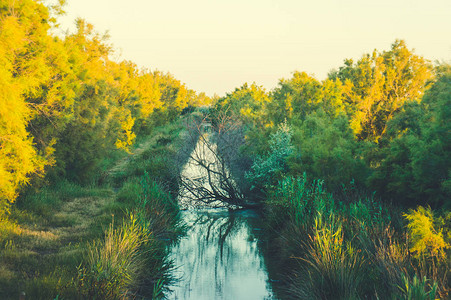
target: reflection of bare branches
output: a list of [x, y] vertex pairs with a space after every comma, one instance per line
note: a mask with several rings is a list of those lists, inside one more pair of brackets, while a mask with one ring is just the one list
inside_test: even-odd
[[181, 197], [186, 202], [201, 203], [210, 207], [219, 207], [223, 206], [236, 207], [248, 207], [255, 206], [245, 201], [243, 194], [233, 178], [229, 169], [239, 150], [231, 148], [238, 148], [239, 144], [234, 141], [230, 140], [228, 144], [223, 141], [221, 151], [218, 152], [217, 141], [226, 136], [234, 136], [227, 133], [237, 130], [240, 125], [236, 122], [232, 122], [230, 117], [225, 116], [215, 120], [214, 125], [205, 118], [200, 122], [196, 123], [191, 126], [190, 131], [192, 136], [198, 138], [196, 147], [191, 154], [187, 166], [181, 175], [182, 190]]
[[210, 214], [199, 214], [197, 219], [194, 221], [192, 226], [195, 226], [195, 224], [202, 224], [199, 228], [203, 228], [201, 238], [199, 242], [209, 243], [210, 242], [217, 242], [219, 247], [219, 253], [222, 257], [223, 253], [223, 250], [226, 239], [232, 234], [234, 230], [238, 230], [237, 226], [241, 226], [242, 224], [236, 222], [236, 217], [232, 214], [228, 214], [225, 216], [222, 214], [218, 215]]
[[[226, 239], [234, 228], [235, 224], [235, 217], [232, 215], [231, 215], [226, 223], [221, 225], [219, 233], [219, 243], [221, 259], [223, 256], [224, 244]], [[223, 231], [224, 227], [226, 229]]]
[[[171, 250], [171, 255], [174, 259], [176, 265], [180, 267], [174, 275], [181, 279], [177, 284], [172, 286], [174, 295], [182, 299], [216, 299], [218, 294], [232, 299], [236, 298], [236, 283], [231, 283], [234, 279], [244, 283], [243, 287], [252, 289], [248, 296], [252, 298], [254, 291], [267, 290], [266, 272], [259, 246], [259, 240], [254, 229], [260, 227], [259, 219], [253, 210], [238, 210], [230, 212], [226, 208], [218, 209], [185, 210], [181, 212], [181, 216], [186, 223], [188, 230], [187, 235], [178, 242]], [[272, 299], [272, 297], [265, 297], [262, 294], [261, 299]], [[250, 220], [258, 223], [249, 223]]]

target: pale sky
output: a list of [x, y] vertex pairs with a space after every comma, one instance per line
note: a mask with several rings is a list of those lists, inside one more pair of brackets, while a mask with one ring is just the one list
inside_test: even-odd
[[326, 78], [329, 71], [342, 65], [345, 58], [357, 59], [375, 49], [388, 50], [396, 38], [404, 39], [410, 49], [430, 60], [451, 60], [451, 0], [287, 0], [116, 0], [68, 0], [67, 13], [60, 21], [62, 28], [74, 30], [74, 19], [81, 17], [93, 24], [97, 31], [102, 33], [108, 30], [114, 47], [120, 52], [121, 58], [135, 62], [138, 66], [171, 73], [190, 88], [211, 96], [215, 93], [222, 96], [245, 83], [255, 82], [269, 90], [275, 88], [280, 78], [289, 78], [294, 71], [304, 71], [321, 80]]

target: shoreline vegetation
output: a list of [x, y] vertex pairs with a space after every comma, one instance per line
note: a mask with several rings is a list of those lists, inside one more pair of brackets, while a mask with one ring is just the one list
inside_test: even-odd
[[219, 197], [209, 196], [208, 201], [222, 200], [233, 209], [251, 205], [260, 209], [270, 243], [262, 249], [275, 292], [282, 299], [445, 299], [451, 295], [451, 66], [443, 61], [434, 64], [410, 50], [402, 40], [395, 41], [389, 50], [364, 54], [357, 62], [347, 58], [338, 70], [332, 70], [325, 81], [320, 81], [303, 72], [294, 72], [291, 78], [281, 79], [277, 87], [269, 91], [255, 84], [245, 84], [224, 96], [211, 98], [189, 89], [171, 75], [139, 68], [130, 61], [115, 62], [111, 58], [114, 52], [106, 36], [96, 33], [92, 25], [78, 18], [76, 32], [58, 36], [52, 34], [63, 11], [65, 0], [48, 7], [38, 0], [0, 1], [0, 299], [17, 299], [24, 292], [27, 299], [162, 299], [171, 280], [171, 263], [167, 258], [167, 245], [184, 232], [178, 213], [177, 193], [182, 185], [180, 171], [193, 151], [201, 132], [192, 131], [194, 122], [208, 121], [212, 144], [208, 146], [221, 166], [205, 168], [207, 173], [216, 172]]
[[170, 273], [171, 263], [166, 258], [166, 245], [177, 238], [183, 231], [178, 220], [178, 208], [175, 198], [177, 186], [169, 186], [170, 182], [177, 182], [177, 168], [175, 159], [183, 143], [185, 120], [181, 120], [159, 127], [132, 150], [132, 154], [124, 154], [109, 169], [103, 185], [84, 186], [68, 181], [61, 181], [57, 184], [46, 187], [37, 192], [33, 191], [19, 199], [7, 219], [2, 219], [0, 260], [2, 267], [0, 279], [1, 283], [0, 294], [2, 299], [17, 299], [22, 291], [28, 299], [88, 299], [159, 298], [165, 293], [165, 285], [172, 280]]

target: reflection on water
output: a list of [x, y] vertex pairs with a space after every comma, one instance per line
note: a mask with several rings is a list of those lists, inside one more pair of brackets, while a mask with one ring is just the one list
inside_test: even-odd
[[[180, 206], [187, 209], [180, 214], [187, 227], [187, 233], [175, 244], [171, 246], [169, 257], [174, 263], [175, 269], [173, 276], [180, 279], [169, 287], [173, 292], [166, 296], [170, 299], [194, 299], [199, 300], [234, 299], [244, 299], [248, 300], [257, 299], [274, 299], [273, 293], [270, 286], [263, 257], [258, 247], [258, 243], [263, 240], [258, 236], [262, 233], [259, 223], [260, 219], [252, 210], [238, 210], [229, 212], [226, 208], [208, 208], [206, 204], [201, 208], [195, 210], [196, 202], [183, 188], [179, 195], [179, 202]], [[213, 151], [216, 147], [206, 147], [200, 139], [190, 159], [182, 171], [182, 177], [189, 178], [204, 185], [207, 190], [211, 188], [205, 179], [206, 173], [194, 160], [201, 161], [205, 164], [215, 163]]]
[[182, 217], [188, 228], [187, 234], [176, 244], [171, 247], [170, 256], [176, 268], [174, 275], [181, 279], [170, 287], [172, 293], [168, 295], [170, 299], [274, 299], [268, 279], [263, 259], [257, 245], [259, 240], [258, 236], [261, 232], [256, 224], [258, 216], [253, 212], [249, 210], [230, 212], [226, 209], [200, 209], [182, 211]]

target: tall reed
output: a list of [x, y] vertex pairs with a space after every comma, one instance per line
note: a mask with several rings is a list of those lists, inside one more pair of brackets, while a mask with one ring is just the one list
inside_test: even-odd
[[123, 224], [115, 230], [113, 222], [106, 232], [104, 242], [96, 242], [91, 245], [88, 250], [88, 258], [86, 266], [79, 268], [78, 281], [78, 287], [80, 294], [84, 297], [91, 299], [125, 299], [129, 297], [133, 291], [139, 287], [140, 283], [140, 279], [145, 269], [145, 258], [141, 246], [148, 241], [150, 233], [147, 228], [142, 226], [135, 215], [130, 214], [128, 220], [124, 220]]
[[435, 300], [437, 292], [437, 282], [433, 282], [431, 285], [425, 277], [421, 280], [415, 275], [411, 281], [407, 276], [403, 276], [403, 285], [399, 287], [400, 293], [397, 298], [400, 300], [402, 299], [409, 300]]
[[270, 192], [268, 202], [269, 206], [272, 210], [276, 220], [280, 218], [281, 215], [285, 215], [284, 222], [288, 219], [294, 224], [299, 227], [303, 227], [312, 224], [317, 215], [328, 216], [333, 213], [335, 205], [332, 195], [326, 192], [322, 180], [316, 180], [309, 182], [305, 173], [302, 177], [294, 177], [288, 176], [279, 181], [277, 186]]
[[292, 288], [292, 291], [295, 296], [303, 299], [359, 299], [365, 277], [365, 271], [363, 267], [364, 259], [359, 250], [355, 249], [350, 242], [345, 242], [341, 221], [333, 216], [326, 218], [319, 216], [315, 218], [313, 232], [309, 238], [307, 254], [302, 259], [305, 263], [303, 271], [306, 276], [302, 276], [302, 282], [299, 282], [297, 286]]

